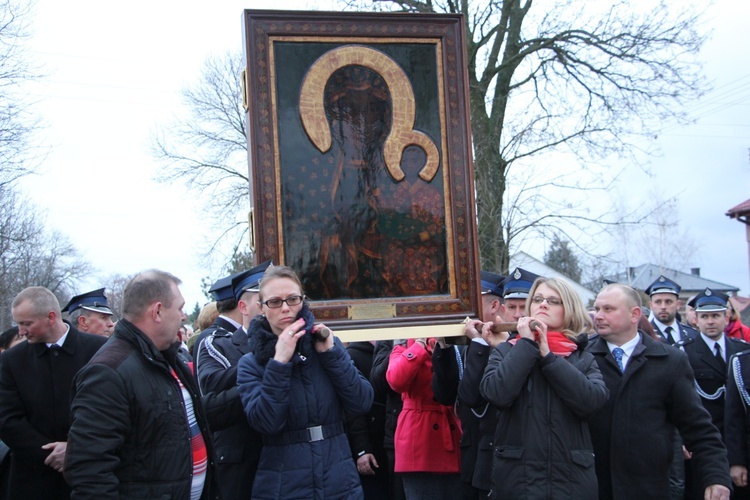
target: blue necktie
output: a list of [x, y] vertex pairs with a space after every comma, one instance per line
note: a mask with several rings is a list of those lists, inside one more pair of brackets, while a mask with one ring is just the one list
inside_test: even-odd
[[623, 362], [622, 361], [624, 353], [623, 349], [619, 348], [621, 347], [617, 347], [612, 350], [612, 353], [614, 357], [621, 372], [624, 372]]

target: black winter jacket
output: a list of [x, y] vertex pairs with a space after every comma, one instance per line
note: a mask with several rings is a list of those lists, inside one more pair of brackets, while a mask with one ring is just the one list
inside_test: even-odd
[[109, 341], [75, 377], [71, 407], [72, 423], [69, 435], [64, 476], [73, 489], [72, 498], [189, 499], [192, 476], [192, 455], [190, 434], [180, 387], [170, 370], [174, 369], [191, 395], [195, 415], [207, 446], [209, 464], [202, 499], [213, 498], [211, 438], [207, 425], [207, 419], [191, 369], [184, 355], [178, 352], [179, 343], [175, 343], [169, 350], [160, 352], [143, 332], [126, 320], [120, 320]]
[[514, 346], [507, 342], [499, 345], [492, 351], [480, 388], [482, 395], [499, 409], [499, 420], [495, 436], [492, 481], [492, 498], [556, 499], [561, 498], [596, 499], [598, 495], [593, 448], [586, 419], [606, 403], [609, 393], [593, 356], [583, 350], [587, 338], [583, 335], [577, 338], [578, 349], [566, 358], [551, 353], [542, 358], [537, 343], [521, 337]]

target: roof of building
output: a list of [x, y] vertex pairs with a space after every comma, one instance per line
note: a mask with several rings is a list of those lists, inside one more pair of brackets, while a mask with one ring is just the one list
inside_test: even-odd
[[732, 208], [727, 211], [725, 214], [731, 218], [738, 218], [742, 216], [750, 215], [750, 199], [747, 200]]
[[646, 290], [661, 274], [677, 283], [681, 286], [681, 295], [688, 295], [702, 291], [708, 288], [730, 294], [739, 291], [739, 288], [734, 286], [701, 277], [697, 269], [690, 273], [683, 272], [660, 266], [653, 264], [643, 264], [636, 267], [631, 267], [624, 272], [609, 276], [606, 278], [616, 282], [627, 284], [639, 290]]

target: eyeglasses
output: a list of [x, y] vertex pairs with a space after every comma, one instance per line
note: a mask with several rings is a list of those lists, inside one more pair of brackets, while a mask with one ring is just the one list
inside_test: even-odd
[[536, 304], [540, 304], [546, 300], [549, 306], [558, 306], [562, 305], [562, 300], [554, 297], [544, 297], [540, 295], [537, 295], [532, 298], [532, 302]]
[[305, 297], [301, 295], [295, 295], [285, 298], [287, 299], [274, 298], [267, 300], [261, 303], [272, 309], [281, 307], [284, 302], [290, 307], [298, 305], [302, 303]]

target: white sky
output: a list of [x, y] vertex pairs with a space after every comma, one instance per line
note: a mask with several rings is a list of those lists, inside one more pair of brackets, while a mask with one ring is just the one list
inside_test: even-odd
[[[102, 276], [133, 273], [151, 267], [167, 270], [182, 278], [188, 313], [196, 302], [204, 303], [199, 280], [210, 272], [199, 260], [204, 241], [194, 235], [213, 223], [200, 218], [201, 204], [180, 185], [155, 184], [152, 177], [160, 166], [148, 153], [150, 135], [183, 111], [180, 91], [197, 80], [206, 55], [242, 47], [241, 16], [243, 8], [307, 8], [304, 0], [275, 2], [137, 0], [123, 4], [90, 0], [37, 0], [28, 47], [31, 57], [42, 66], [47, 76], [27, 87], [46, 128], [39, 135], [40, 144], [50, 149], [40, 174], [23, 179], [22, 186], [35, 203], [48, 211], [48, 224], [66, 233]], [[701, 268], [703, 276], [750, 291], [745, 225], [723, 215], [730, 208], [750, 197], [750, 122], [747, 118], [750, 104], [750, 55], [743, 40], [750, 4], [717, 0], [708, 12], [707, 24], [715, 31], [704, 52], [706, 74], [718, 90], [695, 108], [696, 126], [670, 128], [658, 139], [664, 155], [652, 161], [653, 179], [634, 172], [629, 185], [634, 193], [651, 191], [651, 185], [662, 186], [669, 195], [679, 194], [681, 219], [702, 246], [691, 266]], [[95, 276], [81, 291], [101, 286]], [[541, 259], [544, 249], [530, 253]]]

